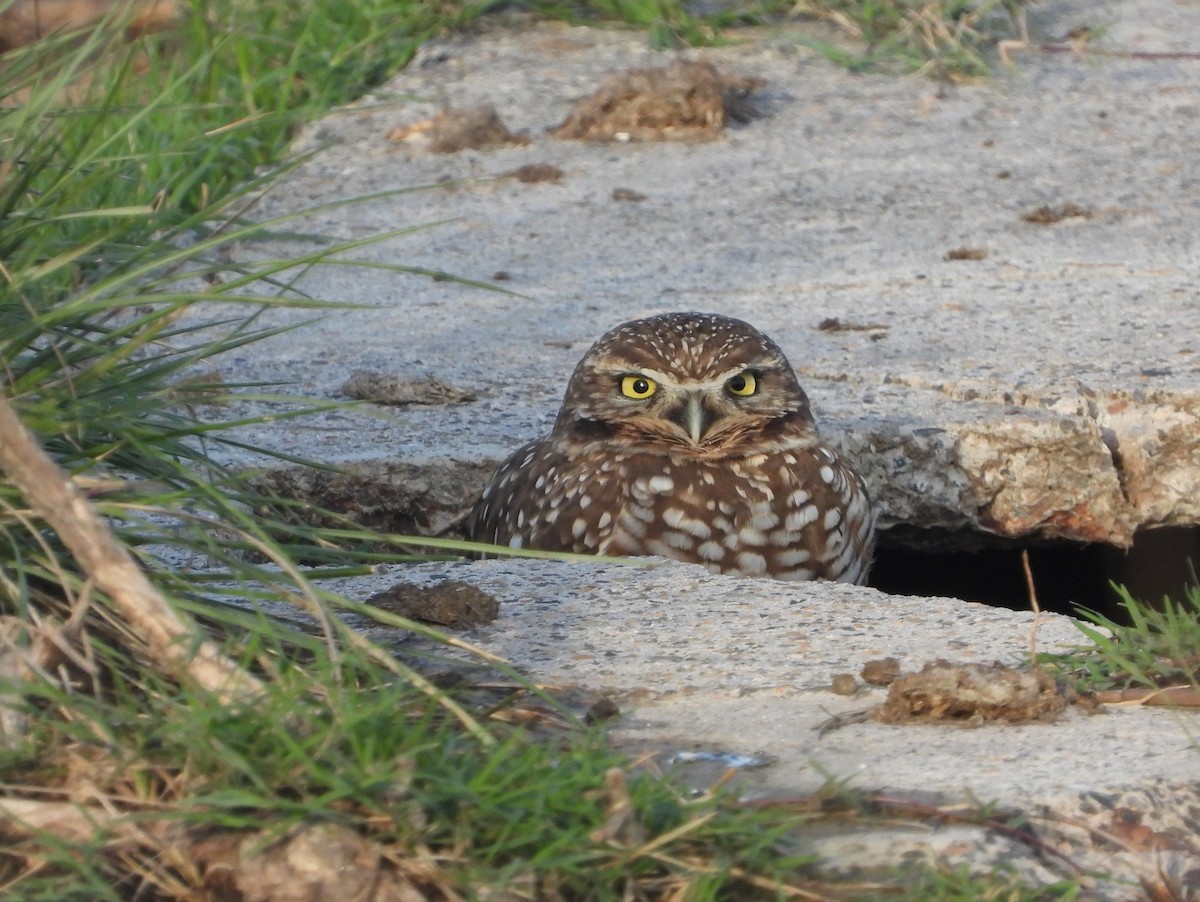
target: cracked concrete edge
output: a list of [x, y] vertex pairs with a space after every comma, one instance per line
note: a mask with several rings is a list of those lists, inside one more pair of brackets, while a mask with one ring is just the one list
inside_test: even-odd
[[1171, 885], [1187, 895], [1171, 897], [1193, 899], [1200, 880], [1200, 864], [1194, 842], [1200, 828], [1193, 813], [1197, 800], [1197, 785], [1163, 778], [1109, 792], [1088, 791], [1049, 798], [1024, 798], [995, 810], [997, 819], [1013, 828], [1011, 832], [992, 827], [932, 818], [896, 822], [807, 837], [825, 872], [848, 879], [863, 879], [895, 867], [964, 868], [977, 877], [1008, 871], [1039, 887], [1070, 879], [1078, 879], [1087, 898], [1139, 902], [1148, 898], [1145, 886]]
[[[884, 522], [939, 528], [970, 528], [1004, 537], [1061, 538], [1128, 546], [1136, 530], [1163, 525], [1193, 525], [1200, 521], [1200, 450], [1193, 438], [1200, 433], [1200, 402], [1195, 397], [1168, 392], [1095, 392], [1082, 385], [1060, 395], [1009, 392], [998, 395], [965, 385], [939, 386], [919, 386], [943, 392], [955, 403], [943, 407], [945, 420], [932, 427], [926, 417], [911, 425], [891, 418], [861, 426], [839, 422], [842, 448], [861, 462], [884, 513]], [[963, 416], [977, 404], [987, 405], [974, 416]]]
[[[823, 422], [822, 433], [861, 468], [886, 529], [900, 525], [922, 531], [969, 532], [1009, 539], [1035, 538], [1107, 543], [1127, 547], [1139, 528], [1200, 522], [1200, 449], [1191, 438], [1200, 432], [1200, 415], [1184, 399], [1162, 399], [1138, 405], [1117, 397], [1107, 400], [1080, 397], [1061, 399], [1025, 399], [997, 413], [996, 404], [978, 399], [953, 402], [908, 418], [892, 415]], [[269, 469], [259, 481], [261, 487], [354, 517], [364, 524], [387, 532], [432, 535], [454, 534], [499, 459], [433, 457], [423, 460], [380, 458], [339, 464], [340, 474], [288, 466]]]
[[831, 439], [859, 466], [880, 509], [884, 528], [900, 524], [924, 530], [971, 531], [1006, 538], [1039, 537], [1129, 545], [1136, 525], [1136, 513], [1125, 500], [1113, 458], [1094, 420], [1030, 408], [1011, 408], [1012, 415], [999, 415], [984, 402], [971, 401], [945, 407], [933, 423], [928, 416], [909, 421], [893, 418], [863, 424], [855, 423], [838, 434], [827, 427]]
[[[921, 84], [835, 72], [777, 32], [702, 55], [768, 79], [771, 115], [704, 148], [589, 145], [548, 140], [541, 131], [616, 67], [664, 61], [635, 35], [545, 27], [433, 41], [380, 96], [338, 111], [301, 131], [297, 151], [331, 142], [263, 203], [263, 211], [295, 210], [296, 204], [446, 181], [436, 190], [406, 194], [403, 208], [380, 201], [297, 220], [296, 227], [346, 237], [402, 221], [458, 222], [459, 228], [420, 234], [421, 241], [362, 249], [392, 263], [396, 256], [481, 279], [503, 269], [511, 297], [463, 297], [444, 282], [403, 287], [366, 272], [311, 272], [305, 282], [315, 295], [371, 302], [378, 310], [340, 317], [336, 341], [322, 340], [307, 361], [289, 334], [286, 353], [271, 363], [261, 347], [247, 357], [248, 379], [294, 378], [327, 393], [363, 362], [450, 374], [480, 396], [474, 405], [396, 414], [403, 428], [343, 433], [310, 456], [334, 464], [375, 456], [383, 446], [436, 479], [439, 453], [482, 464], [534, 437], [561, 397], [546, 386], [561, 386], [587, 344], [618, 321], [671, 306], [716, 309], [754, 319], [784, 346], [820, 412], [819, 426], [862, 464], [887, 526], [1128, 545], [1138, 528], [1200, 523], [1200, 414], [1194, 364], [1172, 340], [1195, 334], [1194, 281], [1186, 224], [1194, 220], [1194, 195], [1168, 177], [1188, 161], [1167, 156], [1141, 175], [1133, 159], [1177, 142], [1193, 74], [1111, 61], [1084, 74], [1059, 59], [1029, 59], [1020, 77], [959, 89], [935, 100]], [[442, 105], [488, 101], [535, 139], [527, 146], [453, 155], [430, 154], [387, 138], [391, 126], [431, 115]], [[1024, 209], [1062, 193], [1100, 207], [1130, 193], [1163, 221], [1121, 211], [1049, 230], [1013, 223]], [[741, 169], [743, 198], [731, 234], [696, 223], [727, 210], [706, 204], [726, 183], [711, 174]], [[541, 190], [492, 179], [533, 158], [553, 162], [569, 174], [564, 184]], [[992, 258], [964, 268], [928, 252], [961, 239], [995, 246]], [[1126, 3], [1110, 5], [1131, 41], [1172, 39]], [[615, 185], [662, 189], [642, 208], [606, 201]], [[1065, 143], [1060, 119], [1067, 112], [1102, 124]], [[630, 228], [664, 251], [625, 259]], [[1096, 16], [1095, 4], [1057, 2], [1052, 17]], [[310, 442], [277, 422], [274, 443], [309, 451]], [[809, 226], [778, 243], [780, 211]], [[237, 257], [276, 256], [279, 247], [251, 240]], [[882, 200], [856, 186], [877, 184], [896, 196]], [[944, 148], [951, 138], [961, 167], [948, 168]], [[840, 318], [851, 328], [822, 331], [821, 321]], [[1024, 177], [996, 180], [998, 166]], [[911, 218], [874, 221], [901, 209]], [[1040, 339], [1069, 333], [1066, 346]], [[464, 344], [486, 353], [462, 355]]]
[[[800, 798], [835, 780], [854, 790], [971, 809], [987, 804], [1028, 823], [1039, 840], [1081, 866], [1090, 898], [1119, 900], [1137, 898], [1137, 881], [1164, 867], [1169, 874], [1195, 875], [1200, 865], [1196, 732], [1192, 718], [1163, 709], [1123, 707], [1092, 715], [1073, 710], [1051, 723], [982, 725], [853, 723], [828, 733], [818, 729], [831, 715], [862, 710], [882, 700], [883, 690], [865, 687], [854, 697], [836, 695], [827, 688], [835, 673], [856, 673], [866, 660], [893, 654], [909, 672], [936, 658], [983, 663], [1027, 659], [1033, 615], [949, 599], [887, 596], [868, 588], [829, 583], [785, 583], [714, 575], [697, 566], [657, 560], [634, 575], [629, 566], [508, 560], [392, 567], [346, 584], [346, 593], [361, 600], [396, 581], [421, 587], [461, 579], [500, 600], [500, 618], [460, 635], [464, 640], [501, 657], [539, 684], [614, 698], [622, 712], [608, 727], [612, 742], [635, 758], [651, 754], [666, 771], [679, 750], [746, 756], [766, 765], [740, 773], [737, 790], [750, 799]], [[1039, 885], [1077, 875], [1073, 868], [995, 830], [914, 820], [906, 826], [840, 828], [806, 840], [829, 871], [856, 877], [887, 863], [963, 864], [980, 873], [1005, 865]], [[1043, 614], [1038, 625], [1038, 649], [1053, 652], [1085, 643], [1069, 617]], [[721, 774], [684, 769], [676, 775], [701, 788]], [[375, 627], [365, 631], [379, 642], [396, 641], [396, 631]], [[437, 653], [460, 665], [475, 660], [465, 653], [438, 648]], [[400, 644], [417, 655], [430, 652], [419, 640]]]

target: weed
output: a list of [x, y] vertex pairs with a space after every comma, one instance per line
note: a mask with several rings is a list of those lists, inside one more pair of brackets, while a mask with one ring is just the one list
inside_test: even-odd
[[1135, 599], [1122, 587], [1114, 586], [1128, 619], [1128, 625], [1121, 624], [1098, 613], [1084, 610], [1079, 613], [1087, 620], [1076, 625], [1091, 644], [1074, 649], [1067, 654], [1045, 655], [1041, 658], [1072, 677], [1081, 688], [1095, 691], [1120, 690], [1138, 687], [1157, 689], [1168, 687], [1200, 687], [1200, 587], [1189, 587], [1183, 600], [1175, 602], [1165, 596], [1160, 605], [1151, 605]]

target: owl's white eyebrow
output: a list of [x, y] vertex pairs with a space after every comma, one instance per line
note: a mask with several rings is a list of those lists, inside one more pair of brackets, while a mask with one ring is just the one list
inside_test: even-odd
[[650, 368], [639, 369], [626, 366], [606, 366], [597, 368], [597, 372], [616, 379], [626, 376], [642, 376], [653, 380], [661, 386], [684, 390], [724, 385], [726, 381], [749, 370], [757, 373], [759, 368], [743, 366], [734, 367], [710, 379], [681, 381], [666, 373]]
[[663, 385], [679, 385], [672, 377], [660, 371], [650, 368], [638, 368], [620, 364], [612, 365], [597, 366], [595, 370], [598, 374], [615, 378], [620, 378], [626, 376], [643, 376]]

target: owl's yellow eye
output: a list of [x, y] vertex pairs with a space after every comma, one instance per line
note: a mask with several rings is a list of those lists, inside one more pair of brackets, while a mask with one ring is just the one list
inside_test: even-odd
[[657, 382], [644, 376], [634, 375], [623, 376], [621, 383], [621, 391], [624, 396], [631, 399], [642, 400], [651, 397], [657, 390]]
[[733, 395], [741, 397], [748, 397], [754, 394], [757, 390], [757, 380], [754, 374], [749, 371], [745, 371], [734, 376], [727, 381], [726, 385], [728, 389]]

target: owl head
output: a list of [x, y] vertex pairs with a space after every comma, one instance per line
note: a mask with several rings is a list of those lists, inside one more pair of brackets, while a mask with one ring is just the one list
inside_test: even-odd
[[553, 433], [589, 442], [617, 442], [624, 448], [712, 457], [739, 451], [769, 452], [813, 442], [816, 438], [809, 402], [783, 352], [769, 337], [743, 321], [715, 314], [670, 313], [624, 323], [602, 336], [589, 350], [573, 372]]

